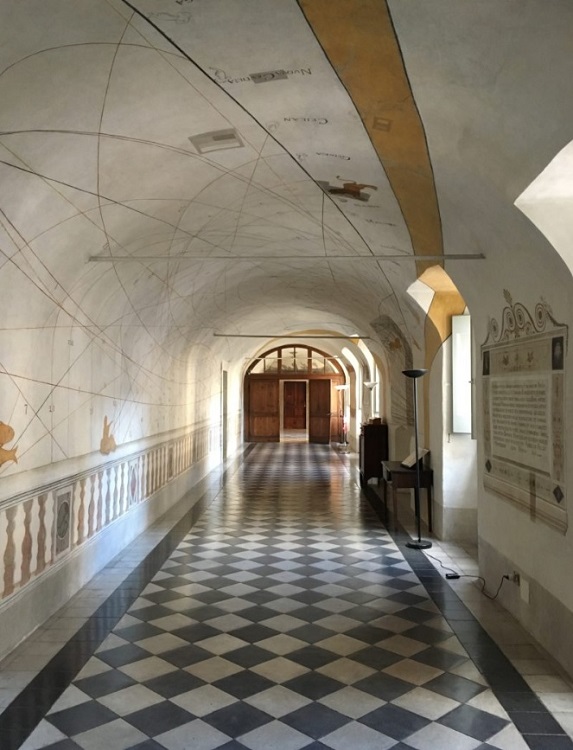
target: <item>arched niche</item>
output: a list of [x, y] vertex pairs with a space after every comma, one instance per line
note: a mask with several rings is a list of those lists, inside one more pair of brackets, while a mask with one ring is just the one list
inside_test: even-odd
[[259, 355], [247, 366], [244, 382], [244, 428], [245, 440], [249, 442], [279, 442], [286, 430], [300, 431], [301, 437], [315, 443], [328, 443], [339, 438], [343, 430], [344, 391], [336, 386], [346, 385], [346, 376], [338, 358], [306, 344], [290, 343], [267, 350]]

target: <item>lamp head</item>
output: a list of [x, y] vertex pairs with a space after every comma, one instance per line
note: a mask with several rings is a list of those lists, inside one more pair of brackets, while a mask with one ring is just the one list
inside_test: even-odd
[[428, 372], [428, 369], [408, 369], [401, 372], [406, 376], [413, 379], [418, 378], [424, 375]]

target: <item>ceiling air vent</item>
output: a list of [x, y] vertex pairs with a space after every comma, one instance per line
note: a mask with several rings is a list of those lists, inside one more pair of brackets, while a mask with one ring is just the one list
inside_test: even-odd
[[213, 151], [244, 147], [243, 144], [235, 129], [224, 129], [222, 130], [208, 132], [189, 137], [189, 139], [192, 144], [200, 154], [207, 153]]

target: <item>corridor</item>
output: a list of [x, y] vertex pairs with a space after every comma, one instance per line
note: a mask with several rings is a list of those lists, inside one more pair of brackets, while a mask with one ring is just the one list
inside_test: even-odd
[[[327, 446], [290, 443], [253, 445], [218, 479], [201, 483], [192, 507], [136, 569], [128, 575], [0, 717], [1, 750], [55, 750], [325, 750], [407, 750], [563, 749], [573, 747], [570, 740], [423, 553], [407, 549], [388, 534], [357, 484], [347, 463]], [[82, 601], [81, 591], [71, 605]]]

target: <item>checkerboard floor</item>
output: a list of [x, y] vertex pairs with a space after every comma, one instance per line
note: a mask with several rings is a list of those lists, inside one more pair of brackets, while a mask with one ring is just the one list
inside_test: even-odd
[[416, 750], [521, 750], [528, 746], [504, 709], [338, 457], [326, 446], [288, 444], [257, 446], [193, 526], [23, 745], [24, 750], [215, 750], [351, 750]]

